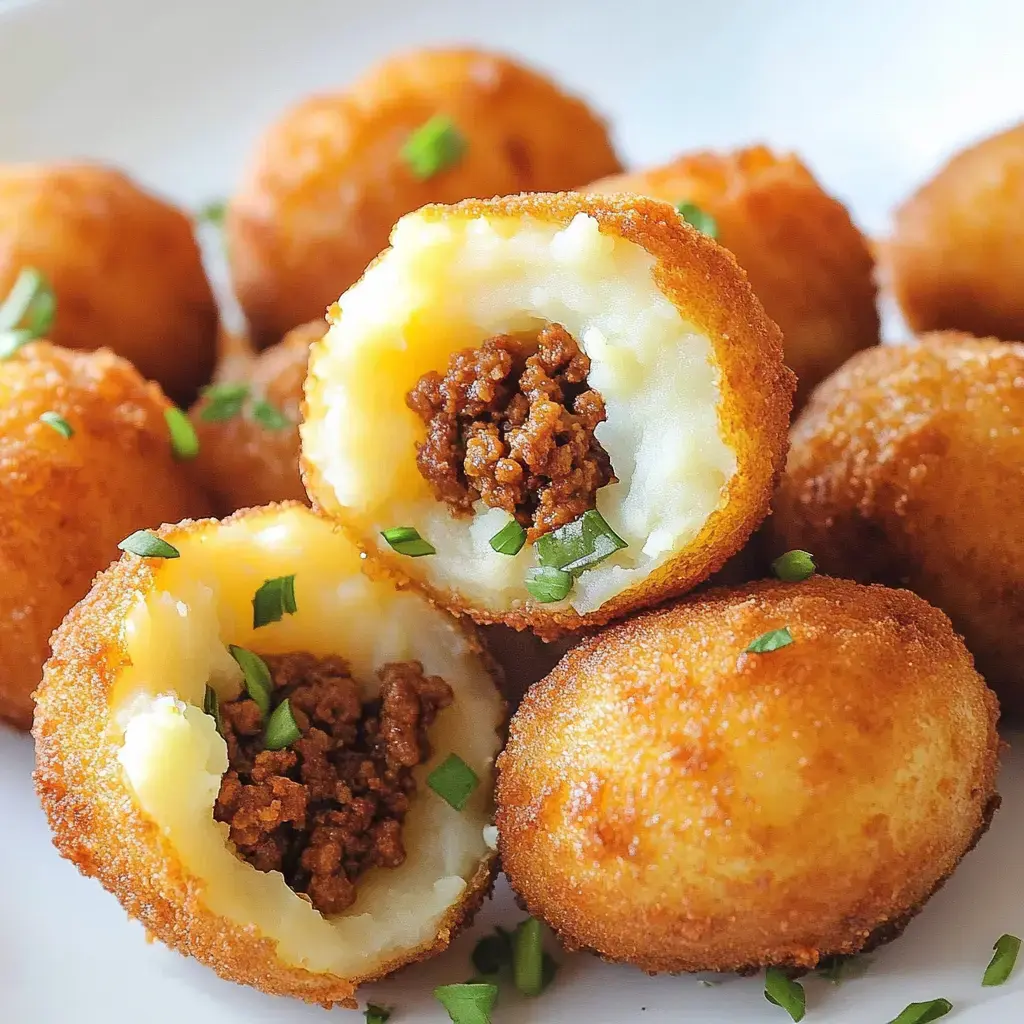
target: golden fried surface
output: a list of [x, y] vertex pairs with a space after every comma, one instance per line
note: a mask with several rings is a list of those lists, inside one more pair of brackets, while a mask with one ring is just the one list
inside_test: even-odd
[[1024, 549], [1019, 520], [1024, 503], [1024, 345], [952, 334], [926, 336], [910, 347], [880, 347], [858, 355], [822, 385], [793, 428], [791, 452], [768, 527], [774, 554], [799, 546], [814, 553], [823, 571], [858, 579], [906, 585], [946, 611], [975, 656], [980, 671], [999, 694], [1007, 713], [1024, 712]]
[[156, 380], [173, 399], [186, 405], [210, 376], [215, 362], [218, 315], [189, 219], [178, 209], [145, 192], [120, 172], [94, 164], [0, 165], [0, 294], [6, 294], [23, 267], [34, 266], [48, 276], [57, 296], [57, 314], [50, 337], [57, 344], [82, 350], [106, 347], [131, 361], [145, 378]]
[[[472, 49], [418, 50], [385, 60], [344, 92], [311, 97], [288, 112], [263, 136], [227, 216], [227, 232], [234, 284], [258, 348], [274, 342], [292, 327], [319, 316], [359, 275], [384, 246], [398, 217], [429, 202], [451, 203], [469, 197], [568, 189], [621, 169], [604, 124], [581, 100], [566, 94], [550, 79], [503, 56]], [[463, 157], [453, 166], [425, 180], [417, 180], [400, 153], [410, 135], [437, 114], [450, 118], [467, 144]]]
[[882, 250], [888, 278], [908, 325], [918, 331], [953, 329], [1014, 340], [1024, 340], [1024, 223], [1019, 213], [1024, 205], [1024, 123], [984, 140], [958, 153], [896, 211], [892, 236]]
[[762, 145], [728, 153], [700, 152], [684, 155], [663, 166], [602, 179], [589, 186], [587, 192], [636, 192], [675, 203], [690, 202], [715, 218], [718, 241], [732, 251], [769, 316], [782, 328], [786, 361], [798, 377], [796, 405], [801, 406], [815, 385], [856, 351], [879, 342], [872, 255], [844, 206], [825, 192], [804, 164], [793, 154], [778, 156]]
[[[242, 413], [230, 419], [212, 422], [203, 419], [203, 410], [209, 405], [208, 398], [200, 398], [189, 412], [200, 441], [200, 450], [195, 465], [199, 479], [214, 499], [217, 513], [224, 516], [238, 509], [287, 500], [307, 501], [299, 473], [299, 448], [298, 423], [309, 348], [327, 329], [321, 318], [289, 331], [283, 340], [244, 363], [237, 355], [229, 355], [231, 372], [216, 374], [221, 383], [247, 383], [251, 389], [251, 396]], [[251, 417], [252, 402], [264, 399], [290, 420], [290, 425], [279, 429], [270, 429]]]
[[[71, 606], [86, 594], [94, 575], [118, 555], [117, 544], [133, 530], [210, 512], [207, 499], [173, 455], [163, 411], [170, 405], [157, 386], [143, 381], [128, 363], [109, 352], [78, 353], [37, 341], [0, 366], [0, 649], [3, 653], [3, 671], [0, 675], [0, 717], [25, 730], [32, 724], [32, 695], [49, 652], [48, 638]], [[58, 413], [75, 432], [67, 439], [39, 418], [46, 412]]]
[[[735, 970], [773, 964], [812, 968], [826, 954], [851, 954], [895, 936], [983, 832], [996, 805], [997, 704], [944, 615], [910, 593], [818, 577], [800, 584], [769, 582], [715, 591], [612, 627], [573, 650], [547, 679], [530, 691], [513, 720], [509, 744], [499, 760], [499, 850], [508, 879], [530, 911], [550, 922], [565, 942], [650, 971]], [[751, 640], [781, 626], [790, 629], [793, 643], [767, 654], [744, 653]]]

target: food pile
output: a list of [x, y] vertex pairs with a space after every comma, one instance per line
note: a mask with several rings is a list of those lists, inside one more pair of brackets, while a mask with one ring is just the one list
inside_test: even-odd
[[[489, 1020], [506, 964], [523, 994], [538, 996], [555, 974], [540, 922], [564, 945], [653, 972], [765, 972], [766, 997], [797, 1021], [807, 1012], [801, 973], [842, 970], [850, 959], [896, 937], [984, 834], [997, 807], [998, 715], [1024, 712], [1024, 439], [1024, 273], [1016, 245], [1024, 194], [1024, 128], [1013, 129], [958, 156], [901, 209], [879, 256], [798, 158], [759, 146], [727, 154], [690, 153], [658, 168], [624, 173], [600, 117], [545, 77], [506, 58], [474, 50], [429, 50], [390, 59], [344, 92], [306, 99], [269, 129], [222, 218], [227, 253], [249, 334], [241, 341], [222, 329], [189, 217], [114, 170], [92, 165], [0, 167], [0, 442], [3, 492], [0, 717], [36, 737], [36, 786], [60, 852], [109, 889], [152, 935], [236, 982], [326, 1005], [357, 1006], [357, 987], [444, 949], [487, 897], [499, 865], [531, 918], [477, 944], [474, 978], [435, 991], [456, 1024]], [[920, 336], [901, 347], [880, 346], [875, 274], [890, 286]], [[1020, 940], [1002, 936], [984, 983], [1009, 978]], [[899, 1021], [936, 1020], [952, 1007], [941, 997], [906, 1008]]]

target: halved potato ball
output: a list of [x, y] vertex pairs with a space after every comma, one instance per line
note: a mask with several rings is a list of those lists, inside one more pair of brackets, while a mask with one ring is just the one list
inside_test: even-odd
[[93, 164], [0, 164], [0, 294], [6, 294], [24, 267], [38, 268], [51, 283], [56, 295], [56, 317], [47, 337], [65, 347], [90, 350], [106, 347], [132, 362], [144, 377], [157, 381], [174, 400], [186, 405], [212, 374], [216, 354], [218, 313], [189, 218], [177, 208], [148, 193], [119, 171]]
[[943, 609], [966, 640], [983, 675], [999, 694], [1006, 713], [1024, 713], [1024, 542], [1019, 525], [1024, 502], [1024, 345], [954, 334], [927, 335], [906, 347], [882, 347], [861, 353], [823, 384], [793, 428], [791, 451], [767, 528], [773, 554], [797, 547], [811, 551], [823, 571], [864, 581], [905, 585]]
[[71, 606], [85, 595], [94, 575], [118, 555], [117, 544], [135, 529], [210, 513], [208, 499], [173, 453], [165, 411], [171, 406], [157, 385], [145, 382], [130, 364], [107, 351], [75, 352], [37, 341], [0, 364], [0, 646], [4, 671], [0, 672], [0, 718], [24, 730], [32, 725], [32, 695], [49, 652], [48, 638]]
[[718, 590], [612, 627], [578, 646], [527, 696], [512, 721], [509, 743], [499, 759], [498, 842], [503, 870], [530, 912], [546, 920], [566, 943], [650, 971], [748, 971], [764, 966], [812, 968], [825, 956], [854, 954], [896, 937], [984, 832], [997, 805], [997, 704], [944, 615], [910, 593], [818, 577], [799, 584], [769, 582]]
[[483, 837], [493, 813], [491, 778], [505, 709], [474, 636], [413, 592], [399, 592], [360, 573], [360, 554], [308, 508], [294, 504], [247, 511], [223, 521], [187, 522], [158, 532], [177, 557], [125, 557], [104, 574], [58, 630], [38, 698], [36, 784], [60, 852], [103, 883], [154, 936], [236, 982], [314, 1002], [352, 1006], [355, 986], [441, 949], [491, 886], [495, 856]]
[[909, 326], [916, 331], [952, 329], [1010, 340], [1024, 340], [1024, 124], [1020, 124], [960, 151], [895, 211], [892, 235], [882, 249], [887, 278]]
[[777, 155], [763, 145], [725, 153], [701, 152], [686, 154], [665, 165], [599, 180], [586, 191], [608, 193], [641, 193], [679, 205], [697, 206], [690, 215], [735, 255], [769, 316], [782, 328], [786, 361], [798, 377], [796, 405], [802, 405], [815, 385], [859, 349], [879, 343], [879, 325], [871, 252], [845, 207], [822, 189], [807, 167], [793, 154]]
[[288, 112], [263, 136], [227, 213], [227, 235], [234, 286], [259, 348], [277, 341], [288, 329], [320, 315], [387, 244], [390, 230], [400, 216], [430, 202], [452, 203], [465, 198], [568, 189], [621, 169], [603, 122], [583, 101], [565, 93], [549, 78], [502, 55], [471, 49], [429, 49], [397, 55], [376, 66], [344, 92], [310, 97]]
[[305, 482], [314, 504], [336, 519], [372, 560], [421, 587], [446, 607], [484, 622], [499, 622], [551, 636], [600, 623], [698, 584], [738, 550], [766, 513], [773, 481], [783, 462], [794, 377], [782, 362], [781, 339], [729, 253], [684, 223], [669, 205], [648, 199], [565, 193], [428, 207], [399, 221], [388, 249], [330, 313], [331, 330], [312, 348], [301, 437]]

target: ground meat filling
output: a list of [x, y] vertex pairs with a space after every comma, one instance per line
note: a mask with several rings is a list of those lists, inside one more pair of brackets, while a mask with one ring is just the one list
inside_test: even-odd
[[424, 375], [407, 395], [407, 405], [427, 423], [427, 439], [417, 446], [417, 466], [436, 494], [457, 515], [468, 515], [479, 498], [490, 507], [502, 508], [527, 529], [530, 541], [577, 518], [594, 505], [596, 490], [615, 479], [608, 455], [593, 434], [596, 426], [607, 418], [602, 396], [587, 385], [590, 361], [564, 327], [549, 324], [533, 339], [501, 335], [487, 340], [479, 347], [454, 353], [443, 376], [435, 370]]
[[274, 752], [263, 748], [264, 723], [258, 706], [245, 695], [220, 705], [229, 762], [213, 812], [217, 821], [228, 823], [235, 850], [259, 871], [281, 871], [292, 890], [305, 895], [322, 914], [338, 914], [355, 901], [357, 878], [372, 866], [396, 867], [405, 861], [402, 824], [417, 786], [411, 771], [431, 756], [426, 732], [440, 710], [452, 703], [452, 690], [439, 676], [424, 676], [420, 662], [387, 663], [377, 672], [381, 682], [380, 699], [363, 704], [359, 685], [351, 676], [347, 663], [340, 657], [317, 658], [304, 652], [264, 657], [274, 680], [273, 706], [290, 697], [293, 715], [302, 735], [288, 748]]

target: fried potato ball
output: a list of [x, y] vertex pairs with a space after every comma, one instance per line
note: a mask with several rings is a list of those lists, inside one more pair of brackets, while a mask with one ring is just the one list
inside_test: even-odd
[[474, 49], [419, 50], [387, 59], [343, 92], [310, 97], [286, 113], [261, 139], [239, 190], [229, 204], [226, 228], [234, 286], [259, 348], [276, 341], [292, 327], [320, 315], [387, 244], [389, 233], [400, 216], [430, 202], [452, 203], [465, 198], [569, 189], [621, 169], [602, 120], [581, 100], [565, 93], [549, 78], [506, 57]]
[[[449, 610], [552, 637], [606, 621], [697, 585], [735, 553], [766, 514], [771, 490], [784, 458], [794, 376], [783, 366], [781, 340], [729, 253], [683, 222], [669, 205], [651, 199], [565, 193], [427, 207], [399, 221], [388, 249], [330, 312], [331, 330], [312, 348], [301, 437], [304, 482], [315, 506], [336, 519], [373, 562], [420, 587]], [[512, 533], [522, 547], [498, 545]]]
[[0, 364], [0, 645], [4, 660], [0, 680], [0, 718], [23, 730], [32, 726], [32, 695], [49, 652], [48, 638], [71, 606], [85, 595], [95, 574], [118, 556], [117, 543], [136, 529], [209, 512], [208, 500], [172, 451], [164, 412], [170, 405], [157, 385], [145, 382], [130, 364], [107, 351], [77, 353], [44, 342], [35, 342]]
[[56, 293], [56, 317], [48, 338], [65, 347], [90, 350], [106, 347], [133, 363], [144, 377], [157, 381], [174, 401], [187, 405], [214, 370], [219, 316], [188, 216], [145, 191], [118, 170], [90, 164], [0, 165], [0, 294], [7, 294], [23, 267], [35, 267], [47, 277]]
[[218, 388], [200, 398], [189, 413], [201, 445], [195, 464], [199, 479], [214, 498], [217, 513], [223, 516], [238, 509], [287, 500], [307, 501], [300, 477], [298, 425], [309, 347], [327, 331], [322, 318], [292, 330], [284, 339], [244, 364], [234, 355], [230, 368], [234, 375], [217, 373], [219, 384], [232, 388], [238, 385], [248, 390], [238, 409], [223, 418], [216, 399]]
[[841, 203], [826, 193], [804, 164], [794, 154], [777, 155], [762, 145], [726, 153], [700, 152], [684, 155], [666, 165], [603, 179], [590, 185], [586, 191], [640, 193], [676, 204], [693, 204], [713, 221], [715, 237], [735, 255], [769, 316], [782, 328], [786, 361], [798, 377], [796, 405], [801, 406], [815, 385], [858, 350], [880, 342], [872, 257], [866, 242]]
[[[566, 944], [651, 971], [747, 971], [763, 966], [813, 968], [823, 957], [858, 953], [895, 937], [984, 832], [997, 805], [997, 704], [944, 615], [910, 593], [818, 577], [797, 585], [770, 581], [708, 593], [612, 627], [575, 648], [526, 698], [512, 721], [509, 743], [499, 759], [498, 842], [503, 870], [530, 912], [548, 922]], [[793, 642], [751, 654], [751, 642], [785, 629]]]
[[1010, 340], [1024, 340], [1024, 219], [1024, 123], [984, 140], [958, 153], [895, 212], [892, 236], [883, 248], [886, 276], [908, 324], [915, 331], [953, 329]]
[[[360, 555], [324, 520], [294, 504], [246, 511], [224, 521], [187, 522], [158, 532], [180, 555], [164, 559], [126, 556], [103, 574], [58, 630], [38, 695], [36, 785], [60, 852], [102, 883], [155, 937], [212, 968], [222, 977], [271, 993], [354, 1007], [355, 986], [442, 949], [490, 888], [496, 856], [483, 837], [493, 815], [491, 778], [505, 712], [486, 658], [473, 635], [414, 592], [399, 592], [360, 573]], [[313, 799], [349, 801], [327, 818], [350, 858], [381, 837], [358, 817], [376, 806], [372, 793], [352, 798], [318, 792], [317, 755], [339, 722], [352, 722], [348, 695], [315, 677], [288, 681], [294, 729], [285, 746], [271, 738], [281, 704], [264, 720], [245, 726], [237, 705], [244, 699], [238, 649], [267, 659], [342, 657], [376, 717], [384, 687], [382, 665], [414, 659], [431, 684], [449, 688], [450, 700], [426, 731], [426, 760], [412, 769], [412, 784], [393, 794], [405, 859], [369, 869], [356, 880], [356, 901], [341, 913], [323, 913], [290, 886], [303, 870], [269, 866], [291, 842], [289, 829], [304, 830], [316, 804], [284, 821], [255, 853], [268, 861], [258, 869], [241, 837], [254, 825], [239, 814], [229, 824], [219, 816], [229, 778], [249, 771], [238, 750], [266, 729], [251, 775], [263, 772], [271, 792], [252, 809], [257, 822], [281, 811], [300, 790]], [[426, 777], [454, 754], [478, 782], [455, 794], [464, 800], [459, 810], [426, 784]], [[292, 601], [259, 620], [257, 593], [271, 580], [293, 578]], [[329, 833], [324, 844], [311, 843], [301, 855], [301, 868], [316, 873], [339, 850]], [[391, 758], [393, 741], [417, 726], [415, 717], [376, 732]], [[312, 686], [314, 699], [300, 703], [299, 690]], [[415, 761], [387, 761], [391, 772]], [[245, 675], [247, 694], [261, 690]]]
[[967, 642], [983, 675], [999, 694], [1005, 713], [1024, 713], [1024, 545], [1018, 524], [1024, 504], [1024, 386], [1024, 345], [953, 334], [928, 335], [907, 347], [881, 347], [858, 355], [821, 386], [793, 429], [791, 452], [767, 528], [773, 553], [798, 547], [812, 552], [823, 571], [860, 580], [907, 586], [944, 610]]

